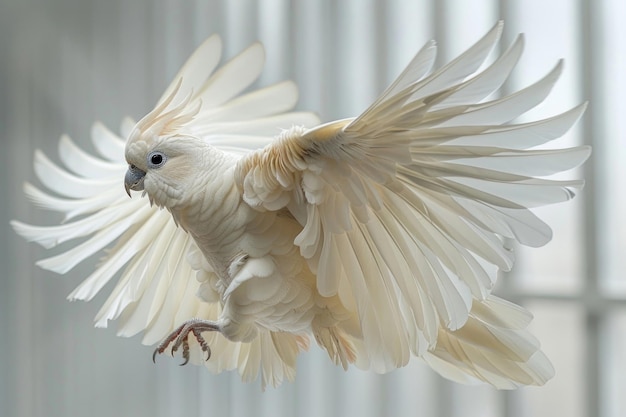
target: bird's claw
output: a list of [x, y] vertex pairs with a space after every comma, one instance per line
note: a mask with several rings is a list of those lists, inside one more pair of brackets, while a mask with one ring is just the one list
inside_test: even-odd
[[202, 335], [203, 331], [220, 331], [216, 323], [197, 319], [193, 319], [186, 322], [177, 328], [160, 343], [154, 351], [152, 357], [154, 363], [158, 354], [162, 354], [171, 343], [172, 345], [170, 352], [173, 357], [175, 353], [182, 345], [182, 355], [184, 359], [180, 366], [186, 365], [190, 359], [189, 337], [192, 333], [203, 351], [207, 355], [205, 360], [208, 361], [211, 356], [211, 351], [210, 347]]

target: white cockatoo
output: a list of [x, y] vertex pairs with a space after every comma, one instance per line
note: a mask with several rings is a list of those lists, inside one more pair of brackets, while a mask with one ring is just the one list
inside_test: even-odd
[[509, 123], [544, 100], [561, 74], [561, 63], [535, 84], [496, 99], [493, 95], [507, 79], [523, 51], [521, 35], [496, 60], [489, 60], [503, 31], [501, 22], [458, 58], [432, 73], [436, 50], [434, 41], [426, 44], [395, 81], [359, 116], [320, 125], [317, 116], [307, 112], [290, 112], [297, 100], [297, 86], [287, 81], [240, 95], [260, 74], [265, 57], [261, 44], [253, 44], [216, 71], [221, 52], [220, 38], [212, 36], [191, 56], [153, 109], [137, 123], [125, 122], [120, 137], [96, 123], [91, 134], [100, 158], [87, 154], [64, 135], [58, 148], [64, 170], [36, 150], [34, 168], [40, 180], [55, 196], [26, 183], [25, 194], [38, 206], [66, 214], [59, 226], [35, 226], [13, 221], [17, 233], [48, 248], [76, 238], [88, 237], [66, 252], [38, 262], [39, 266], [62, 274], [108, 245], [106, 255], [95, 271], [70, 294], [69, 299], [91, 300], [115, 275], [120, 278], [94, 321], [100, 327], [117, 318], [121, 337], [144, 332], [143, 344], [158, 344], [155, 354], [181, 352], [185, 362], [202, 363], [213, 372], [237, 369], [246, 382], [261, 376], [263, 385], [276, 385], [295, 376], [296, 358], [313, 337], [334, 363], [386, 372], [406, 365], [412, 356], [420, 357], [443, 376], [461, 382], [484, 381], [500, 388], [545, 384], [555, 371], [527, 328], [532, 316], [527, 310], [491, 294], [498, 270], [510, 271], [515, 259], [508, 239], [536, 248], [551, 240], [551, 229], [531, 212], [531, 208], [570, 200], [583, 181], [547, 179], [550, 175], [577, 167], [589, 157], [590, 148], [549, 149], [537, 147], [563, 135], [582, 116], [584, 105], [547, 119], [523, 123]]

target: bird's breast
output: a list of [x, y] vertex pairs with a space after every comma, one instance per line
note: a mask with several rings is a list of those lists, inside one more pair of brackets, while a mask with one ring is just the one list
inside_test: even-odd
[[190, 194], [184, 202], [171, 210], [172, 214], [179, 225], [187, 231], [194, 239], [204, 256], [220, 278], [226, 279], [228, 275], [228, 268], [233, 259], [241, 254], [240, 243], [245, 233], [246, 227], [255, 216], [254, 211], [243, 202], [231, 176], [225, 175], [217, 178], [207, 178], [195, 185], [196, 192]]

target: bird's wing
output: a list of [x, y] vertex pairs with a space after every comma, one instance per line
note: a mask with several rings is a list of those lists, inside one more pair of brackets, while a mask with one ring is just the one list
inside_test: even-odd
[[124, 159], [124, 140], [97, 122], [91, 130], [92, 142], [100, 157], [89, 154], [82, 150], [67, 135], [61, 138], [58, 149], [60, 159], [65, 167], [58, 166], [39, 151], [35, 152], [35, 173], [45, 188], [52, 192], [43, 191], [31, 184], [25, 184], [24, 190], [29, 199], [37, 206], [64, 214], [62, 224], [53, 226], [34, 226], [14, 221], [13, 226], [20, 235], [47, 248], [51, 248], [75, 239], [81, 239], [65, 252], [37, 262], [40, 267], [62, 274], [66, 273], [79, 263], [106, 248], [110, 248], [93, 273], [88, 277], [69, 295], [69, 299], [91, 300], [119, 271], [123, 270], [117, 284], [96, 318], [96, 327], [106, 327], [108, 320], [119, 319], [119, 335], [129, 336], [146, 329], [145, 343], [152, 343], [161, 338], [179, 313], [185, 317], [191, 312], [181, 311], [186, 308], [197, 309], [199, 303], [178, 304], [188, 290], [193, 292], [195, 284], [190, 278], [194, 273], [185, 258], [187, 252], [195, 245], [187, 234], [176, 227], [169, 214], [149, 205], [145, 199], [129, 199], [121, 184], [127, 165]]
[[[76, 242], [65, 252], [38, 262], [40, 267], [63, 274], [81, 262], [106, 248], [106, 254], [95, 270], [69, 295], [70, 299], [90, 300], [113, 278], [119, 276], [115, 287], [96, 317], [96, 326], [106, 327], [108, 320], [118, 319], [118, 335], [129, 336], [144, 331], [143, 343], [152, 344], [159, 341], [184, 321], [196, 317], [216, 320], [221, 307], [218, 303], [204, 302], [196, 296], [201, 282], [213, 274], [208, 265], [192, 261], [197, 248], [189, 235], [175, 225], [169, 212], [150, 206], [146, 198], [128, 198], [124, 191], [123, 180], [127, 165], [124, 158], [125, 140], [136, 126], [133, 121], [125, 121], [120, 137], [97, 122], [90, 133], [98, 157], [85, 152], [66, 136], [61, 137], [58, 150], [63, 167], [54, 163], [39, 151], [35, 152], [34, 169], [46, 192], [31, 184], [25, 184], [24, 192], [36, 206], [64, 214], [62, 224], [53, 226], [36, 226], [17, 221], [11, 222], [18, 234], [47, 248], [70, 242]], [[213, 73], [222, 49], [219, 38], [213, 36], [203, 43], [182, 68], [155, 108], [164, 113], [185, 101], [199, 110], [192, 124], [197, 133], [216, 146], [233, 153], [244, 154], [267, 144], [276, 133], [295, 124], [315, 125], [319, 122], [317, 115], [301, 112], [290, 112], [297, 100], [297, 87], [291, 82], [284, 82], [240, 95], [258, 76], [263, 64], [263, 50], [260, 44], [254, 44]], [[306, 346], [306, 341], [298, 337], [287, 338], [269, 333], [253, 343], [236, 345], [217, 334], [211, 336], [214, 359], [205, 363], [213, 371], [237, 368], [245, 379], [254, 379], [261, 368], [264, 382], [276, 385], [284, 377], [292, 377], [295, 365], [294, 352]], [[218, 300], [219, 296], [210, 293], [210, 286], [203, 286], [202, 298]]]
[[544, 101], [560, 74], [561, 64], [536, 83], [513, 94], [492, 98], [508, 77], [523, 50], [523, 38], [519, 38], [490, 65], [487, 60], [499, 39], [502, 28], [500, 23], [464, 54], [428, 76], [435, 58], [435, 43], [428, 43], [393, 84], [362, 115], [309, 130], [296, 128], [279, 136], [272, 144], [241, 159], [237, 169], [237, 182], [246, 203], [261, 210], [276, 210], [287, 207], [304, 228], [295, 241], [317, 275], [318, 292], [327, 297], [338, 293], [346, 305], [358, 313], [372, 368], [383, 372], [406, 363], [411, 351], [419, 356], [435, 346], [439, 328], [457, 330], [466, 323], [473, 299], [484, 300], [494, 287], [496, 268], [509, 271], [515, 258], [503, 241], [510, 238], [529, 246], [541, 246], [551, 239], [551, 229], [528, 209], [570, 199], [583, 182], [543, 178], [576, 167], [590, 155], [587, 147], [548, 150], [534, 148], [563, 135], [584, 112], [584, 105], [547, 119], [526, 123], [507, 123]]

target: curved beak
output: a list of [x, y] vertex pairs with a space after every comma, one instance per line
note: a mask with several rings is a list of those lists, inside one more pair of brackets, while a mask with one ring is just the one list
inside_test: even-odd
[[125, 175], [124, 182], [125, 189], [127, 194], [131, 197], [130, 190], [140, 191], [144, 189], [144, 179], [146, 173], [142, 170], [133, 165], [129, 165], [129, 167]]

